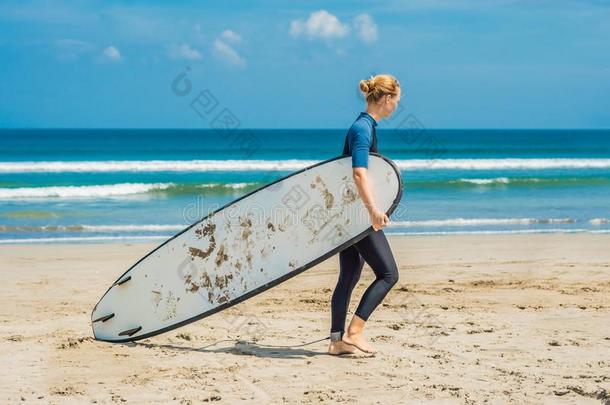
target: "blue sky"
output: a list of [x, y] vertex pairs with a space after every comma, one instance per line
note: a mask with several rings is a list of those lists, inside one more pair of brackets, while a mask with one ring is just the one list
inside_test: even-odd
[[[205, 89], [216, 98], [218, 108], [230, 111], [243, 128], [347, 128], [365, 105], [358, 93], [358, 81], [376, 73], [393, 73], [403, 85], [403, 113], [415, 115], [426, 128], [610, 128], [610, 1], [415, 0], [411, 1], [211, 1], [17, 1], [5, 0], [0, 5], [0, 127], [157, 128], [208, 128], [213, 115], [200, 117], [189, 104]], [[172, 80], [183, 71], [191, 84], [191, 93], [180, 97], [172, 89]]]

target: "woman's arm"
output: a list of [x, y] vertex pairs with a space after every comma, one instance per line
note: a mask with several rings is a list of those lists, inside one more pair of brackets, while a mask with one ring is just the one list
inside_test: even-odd
[[360, 196], [369, 213], [374, 230], [377, 231], [389, 223], [389, 219], [385, 213], [378, 210], [375, 204], [369, 185], [367, 167], [353, 167], [353, 177]]
[[368, 169], [369, 151], [371, 146], [372, 138], [370, 128], [362, 125], [358, 125], [353, 128], [352, 137], [347, 139], [350, 141], [350, 149], [352, 152], [352, 160], [353, 178], [361, 198], [370, 215], [372, 224], [375, 231], [377, 231], [387, 224], [389, 220], [384, 212], [379, 211], [376, 206], [370, 188], [368, 178]]

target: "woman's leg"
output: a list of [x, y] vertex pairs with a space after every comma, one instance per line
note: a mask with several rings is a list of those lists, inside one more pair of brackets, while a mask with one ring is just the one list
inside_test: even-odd
[[331, 329], [331, 333], [336, 332], [343, 334], [345, 327], [345, 322], [350, 299], [353, 289], [359, 280], [364, 263], [363, 259], [353, 245], [352, 245], [340, 252], [340, 268], [338, 281], [332, 296], [331, 305], [332, 322]]
[[365, 323], [373, 311], [381, 302], [390, 290], [398, 281], [398, 269], [390, 247], [383, 230], [379, 230], [374, 232], [354, 245], [360, 254], [373, 270], [376, 276], [375, 280], [367, 289], [362, 297], [354, 316], [343, 339], [346, 343], [354, 345], [360, 349], [367, 352], [374, 352], [373, 347], [367, 342], [362, 333]]
[[397, 265], [389, 244], [383, 230], [373, 232], [369, 237], [360, 240], [355, 246], [364, 259], [372, 269], [376, 277], [375, 281], [369, 286], [362, 297], [355, 314], [366, 322], [374, 310], [382, 301], [393, 286], [398, 282], [399, 276]]
[[341, 340], [345, 329], [345, 322], [351, 294], [360, 276], [364, 261], [353, 245], [340, 252], [340, 269], [338, 281], [332, 296], [331, 305], [332, 322], [331, 329], [331, 340], [329, 350], [329, 354], [335, 354], [354, 353], [354, 348]]

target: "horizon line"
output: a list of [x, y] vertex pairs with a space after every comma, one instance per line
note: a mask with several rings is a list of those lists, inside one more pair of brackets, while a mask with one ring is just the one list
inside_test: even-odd
[[[248, 128], [236, 128], [232, 129], [218, 128], [164, 127], [0, 127], [0, 131], [21, 130], [95, 130], [103, 131], [110, 130], [157, 131], [172, 130], [185, 131], [250, 131], [255, 130], [278, 131], [297, 131], [302, 130], [306, 131], [323, 130], [346, 130], [350, 127], [324, 128], [266, 128], [262, 127]], [[569, 131], [573, 130], [584, 131], [610, 131], [610, 128], [575, 127], [571, 128], [521, 128], [517, 127], [513, 128], [453, 128], [447, 127], [429, 128], [423, 127], [419, 128], [415, 127], [409, 128], [384, 128], [382, 127], [378, 130], [401, 130], [462, 131], [466, 130], [473, 131]]]

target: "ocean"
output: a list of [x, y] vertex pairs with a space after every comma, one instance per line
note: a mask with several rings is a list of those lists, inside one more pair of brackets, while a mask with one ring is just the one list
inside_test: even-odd
[[[0, 244], [70, 242], [124, 242], [163, 241], [219, 207], [261, 186], [301, 168], [341, 154], [346, 130], [181, 130], [13, 129], [0, 130]], [[380, 125], [377, 130], [379, 151], [397, 164], [401, 171], [405, 188], [402, 201], [385, 230], [386, 234], [581, 232], [610, 233], [610, 130], [473, 130], [385, 129]]]

